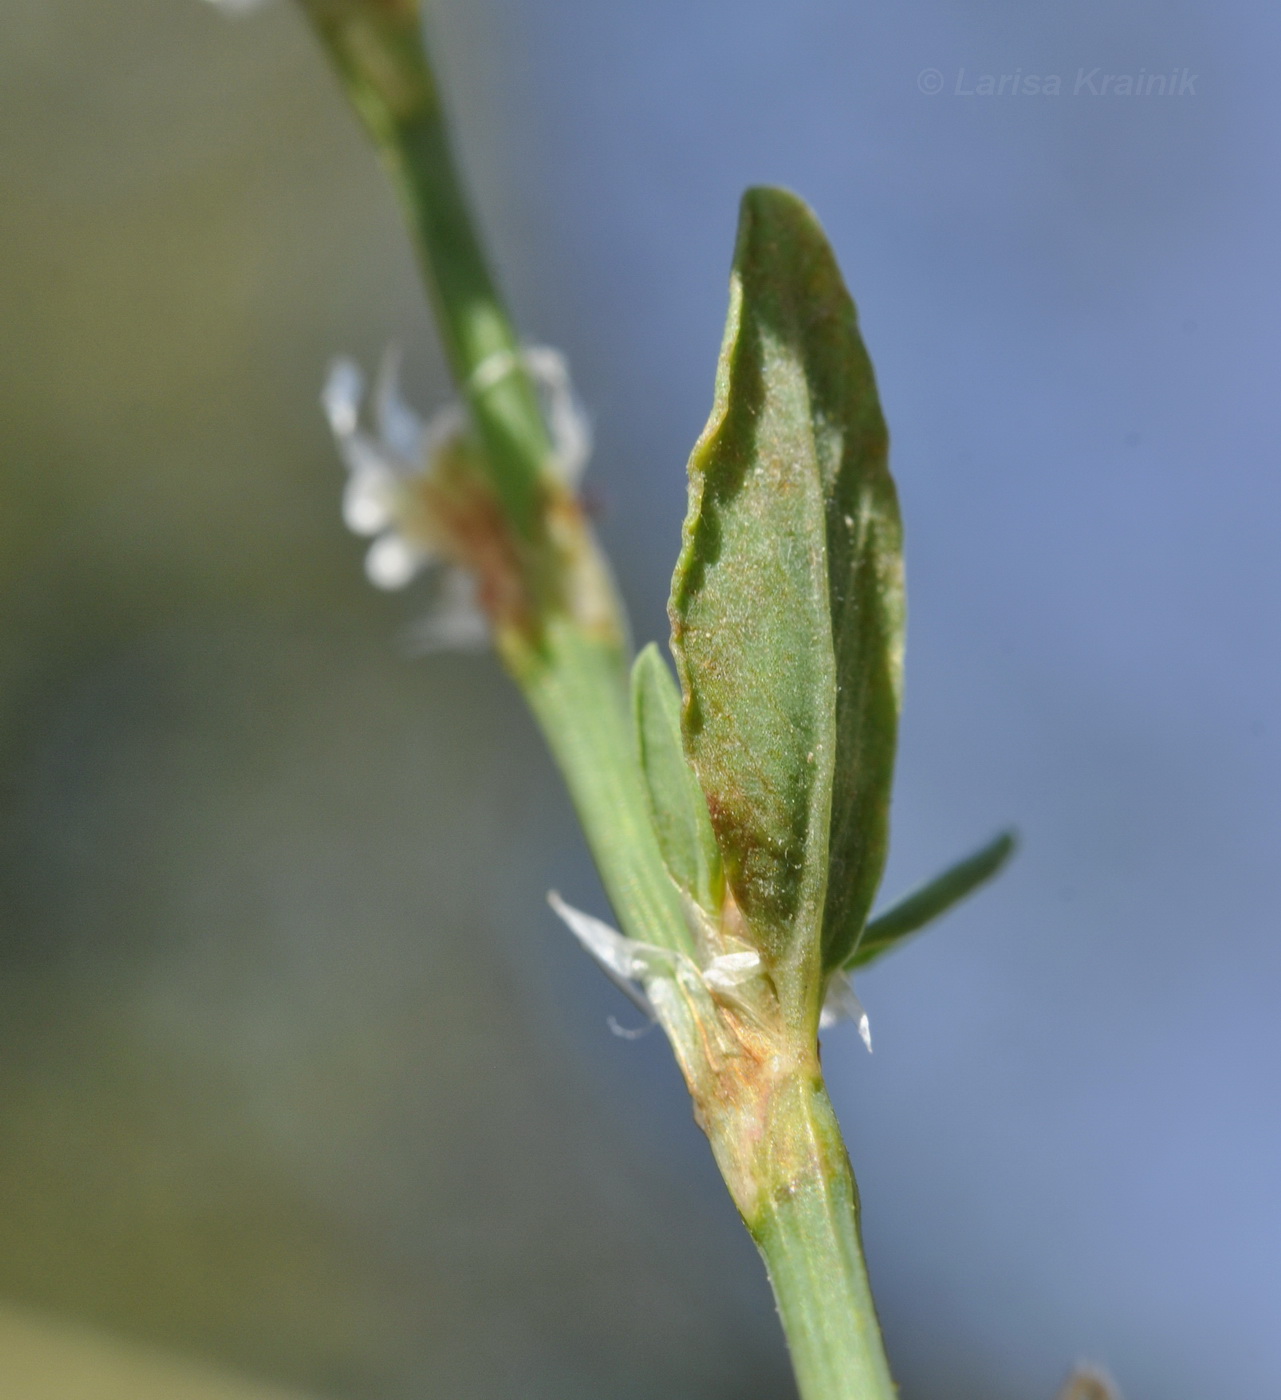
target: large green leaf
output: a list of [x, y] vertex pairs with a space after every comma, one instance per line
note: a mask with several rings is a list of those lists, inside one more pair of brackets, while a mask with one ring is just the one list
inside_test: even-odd
[[783, 191], [755, 188], [744, 197], [713, 411], [690, 461], [690, 502], [670, 604], [674, 651], [685, 694], [685, 744], [704, 789], [730, 886], [764, 953], [775, 965], [820, 962], [825, 970], [845, 962], [858, 940], [883, 868], [901, 683], [903, 608], [900, 528], [895, 491], [886, 465], [887, 437], [854, 308], [822, 229], [804, 202]]

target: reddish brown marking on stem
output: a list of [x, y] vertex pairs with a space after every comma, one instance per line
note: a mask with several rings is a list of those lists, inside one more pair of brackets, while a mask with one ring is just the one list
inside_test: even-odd
[[533, 615], [524, 553], [507, 519], [501, 503], [485, 484], [475, 480], [452, 480], [446, 473], [439, 486], [434, 479], [424, 483], [423, 490], [441, 547], [454, 562], [470, 570], [476, 579], [480, 604], [496, 628], [530, 629]]

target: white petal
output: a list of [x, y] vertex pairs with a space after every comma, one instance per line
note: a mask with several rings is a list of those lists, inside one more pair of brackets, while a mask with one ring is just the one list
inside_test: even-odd
[[446, 442], [463, 434], [468, 427], [468, 415], [459, 403], [449, 403], [434, 413], [424, 428], [420, 451], [423, 461], [429, 464], [433, 456]]
[[422, 655], [442, 650], [472, 651], [487, 647], [491, 640], [489, 622], [476, 599], [475, 579], [462, 569], [450, 568], [443, 571], [436, 601], [430, 612], [407, 632], [405, 639], [411, 652]]
[[483, 360], [471, 377], [468, 387], [473, 394], [480, 394], [491, 388], [523, 363], [538, 392], [552, 445], [551, 467], [569, 487], [577, 486], [593, 446], [590, 425], [574, 394], [566, 360], [560, 352], [551, 347], [531, 346], [522, 349], [518, 356], [507, 350], [498, 350]]
[[556, 891], [550, 891], [547, 896], [549, 904], [606, 974], [651, 1021], [656, 1019], [653, 1007], [636, 982], [648, 965], [645, 946], [627, 938], [604, 922], [567, 904]]
[[713, 990], [726, 991], [735, 989], [756, 975], [760, 971], [761, 959], [757, 952], [750, 950], [720, 955], [711, 961], [703, 973], [704, 980]]
[[346, 469], [353, 475], [373, 474], [396, 478], [403, 476], [399, 461], [390, 455], [378, 440], [361, 431], [357, 430], [335, 438]]
[[388, 449], [414, 470], [422, 469], [424, 424], [401, 396], [399, 382], [401, 355], [399, 348], [392, 345], [385, 353], [378, 374], [374, 395], [374, 421], [380, 437]]
[[553, 465], [564, 482], [572, 488], [580, 481], [592, 449], [591, 426], [575, 395], [565, 357], [552, 347], [532, 346], [523, 351], [524, 362], [544, 398], [548, 429], [553, 445]]
[[397, 533], [390, 532], [377, 539], [366, 555], [365, 565], [367, 576], [375, 586], [387, 590], [395, 590], [406, 586], [428, 561], [428, 557]]
[[870, 1054], [872, 1047], [869, 1018], [855, 992], [852, 979], [846, 974], [836, 970], [831, 977], [820, 1018], [820, 1029], [829, 1029], [843, 1019], [855, 1022], [860, 1036]]
[[431, 613], [412, 628], [408, 640], [415, 654], [425, 655], [441, 651], [478, 651], [487, 648], [491, 641], [488, 623], [483, 614]]
[[355, 534], [368, 537], [376, 536], [394, 524], [397, 487], [396, 479], [389, 473], [381, 469], [350, 472], [343, 495], [342, 512], [344, 523]]
[[653, 1030], [656, 1022], [653, 1018], [638, 1027], [624, 1027], [612, 1014], [606, 1018], [606, 1022], [612, 1034], [621, 1039], [631, 1041], [638, 1040]]
[[347, 358], [340, 358], [331, 364], [321, 396], [321, 402], [333, 433], [340, 439], [354, 432], [358, 424], [360, 403], [364, 392], [364, 376], [355, 362]]
[[598, 963], [616, 977], [628, 982], [634, 981], [644, 969], [644, 962], [637, 956], [635, 943], [603, 921], [567, 904], [556, 891], [549, 891], [547, 898], [550, 906]]

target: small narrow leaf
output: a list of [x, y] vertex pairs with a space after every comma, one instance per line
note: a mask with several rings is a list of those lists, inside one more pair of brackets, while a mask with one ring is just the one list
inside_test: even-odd
[[818, 221], [801, 200], [783, 191], [756, 188], [744, 197], [713, 411], [690, 461], [690, 503], [672, 593], [673, 648], [685, 693], [683, 723], [687, 750], [702, 782], [731, 888], [766, 955], [774, 962], [841, 964], [861, 933], [884, 863], [901, 678], [903, 605], [897, 502], [886, 464], [887, 438], [854, 307]]
[[720, 903], [721, 861], [702, 789], [685, 756], [680, 725], [680, 692], [656, 645], [651, 642], [638, 656], [632, 671], [632, 693], [638, 755], [647, 786], [653, 823], [665, 864], [676, 883], [711, 914]]
[[864, 967], [908, 937], [939, 917], [995, 876], [1005, 865], [1018, 846], [1014, 832], [1005, 832], [975, 853], [953, 866], [870, 921], [854, 954], [844, 965], [847, 970]]

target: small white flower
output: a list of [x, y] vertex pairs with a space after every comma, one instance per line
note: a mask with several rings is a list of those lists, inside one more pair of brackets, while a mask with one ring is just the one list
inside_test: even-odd
[[746, 950], [722, 954], [712, 959], [703, 971], [703, 979], [712, 990], [731, 995], [741, 986], [757, 976], [761, 968], [761, 958], [755, 950]]
[[475, 579], [472, 574], [462, 568], [446, 567], [441, 570], [438, 589], [432, 608], [425, 616], [405, 630], [401, 639], [410, 654], [421, 655], [443, 650], [472, 651], [486, 648], [490, 639], [489, 623], [478, 603]]
[[[642, 987], [648, 977], [673, 975], [673, 954], [626, 937], [610, 925], [567, 904], [554, 890], [548, 893], [548, 903], [611, 980], [652, 1021], [657, 1019], [653, 1004]], [[755, 950], [745, 949], [715, 956], [700, 973], [690, 964], [690, 970], [712, 992], [734, 999], [738, 989], [761, 972], [761, 958]], [[838, 970], [831, 975], [820, 1017], [819, 1030], [829, 1029], [843, 1020], [853, 1021], [869, 1053], [872, 1049], [869, 1018], [855, 992], [851, 976]], [[624, 1034], [610, 1022], [617, 1033]]]
[[361, 428], [361, 407], [365, 392], [364, 375], [353, 361], [341, 358], [332, 365], [320, 399], [348, 473], [342, 504], [343, 520], [352, 532], [374, 540], [365, 560], [369, 579], [383, 589], [401, 589], [438, 556], [413, 486], [430, 476], [438, 450], [466, 426], [461, 410], [451, 405], [425, 425], [399, 396], [399, 355], [390, 351], [384, 357], [372, 398], [373, 435]]
[[566, 486], [573, 490], [579, 485], [592, 451], [593, 443], [591, 426], [575, 394], [565, 357], [551, 346], [529, 346], [522, 352], [522, 360], [542, 399], [553, 450], [553, 467]]
[[[647, 1018], [651, 1025], [657, 1020], [656, 1011], [639, 983], [651, 967], [651, 955], [658, 951], [626, 937], [605, 922], [567, 904], [556, 891], [548, 891], [547, 902], [609, 978]], [[634, 1038], [634, 1033], [624, 1031], [610, 1018], [611, 1030], [625, 1038]]]
[[[343, 520], [352, 532], [372, 540], [365, 562], [367, 576], [378, 588], [402, 589], [427, 567], [438, 566], [441, 574], [435, 608], [409, 635], [410, 646], [419, 651], [482, 646], [489, 640], [489, 625], [477, 601], [475, 581], [469, 572], [443, 559], [423, 489], [437, 470], [443, 454], [467, 432], [467, 416], [457, 403], [446, 406], [425, 423], [400, 396], [398, 354], [392, 349], [384, 357], [371, 398], [372, 433], [360, 423], [366, 383], [359, 367], [347, 358], [333, 363], [320, 399], [348, 474], [342, 505]], [[591, 432], [574, 397], [564, 357], [548, 347], [529, 347], [520, 356], [542, 398], [553, 448], [551, 467], [571, 489], [581, 476], [591, 449]], [[473, 380], [496, 382], [513, 367], [514, 356], [502, 351], [480, 365]]]
[[593, 446], [591, 427], [574, 392], [566, 359], [559, 351], [547, 346], [526, 346], [518, 354], [505, 350], [496, 351], [478, 365], [467, 383], [473, 393], [482, 393], [502, 380], [520, 364], [528, 373], [539, 395], [553, 449], [550, 467], [572, 491], [578, 486]]

